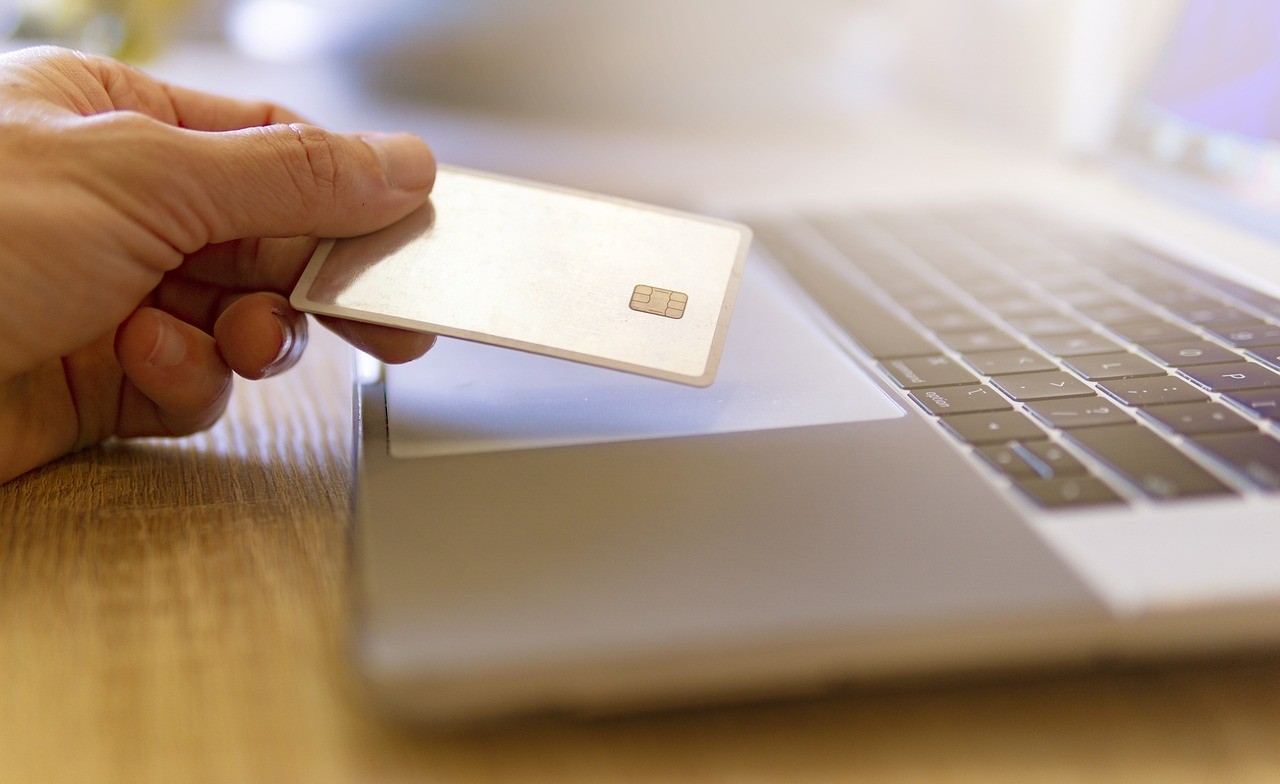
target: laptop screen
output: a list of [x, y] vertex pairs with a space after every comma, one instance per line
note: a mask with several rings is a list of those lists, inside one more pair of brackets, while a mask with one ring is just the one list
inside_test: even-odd
[[1280, 4], [1273, 0], [1188, 0], [1121, 129], [1120, 146], [1158, 164], [1212, 183], [1258, 208], [1280, 209]]

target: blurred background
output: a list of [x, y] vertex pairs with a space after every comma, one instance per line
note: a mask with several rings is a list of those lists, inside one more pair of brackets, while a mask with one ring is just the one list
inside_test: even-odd
[[1181, 3], [1176, 0], [644, 0], [175, 0], [0, 0], [0, 31], [23, 40], [54, 41], [146, 64], [185, 45], [222, 43], [246, 57], [275, 62], [340, 61], [372, 91], [448, 104], [581, 121], [703, 126], [731, 123], [790, 125], [827, 120], [908, 96], [1032, 140], [1084, 148], [1098, 143], [1117, 97], [1114, 80], [1100, 77], [1123, 70], [1127, 85]]
[[[975, 131], [1005, 147], [1019, 147], [1086, 162], [1121, 141], [1129, 150], [1203, 175], [1229, 179], [1235, 171], [1270, 172], [1266, 188], [1280, 200], [1280, 156], [1273, 132], [1196, 116], [1185, 97], [1201, 98], [1197, 77], [1220, 92], [1280, 66], [1280, 3], [1270, 0], [559, 0], [0, 0], [0, 33], [12, 47], [32, 42], [54, 42], [124, 58], [175, 82], [243, 97], [272, 99], [340, 130], [399, 129], [422, 133], [445, 161], [672, 203], [697, 203], [692, 182], [716, 192], [759, 183], [813, 185], [813, 170], [869, 172], [866, 154], [894, 132], [885, 118], [927, 115], [941, 125]], [[1239, 50], [1233, 61], [1206, 66], [1199, 51]], [[1159, 59], [1171, 82], [1154, 83], [1150, 65]], [[853, 141], [864, 157], [840, 166]], [[1275, 164], [1257, 167], [1259, 155]]]

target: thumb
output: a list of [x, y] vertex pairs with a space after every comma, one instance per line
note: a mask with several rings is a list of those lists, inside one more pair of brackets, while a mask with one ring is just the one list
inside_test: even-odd
[[300, 122], [213, 133], [189, 132], [183, 162], [199, 185], [191, 194], [192, 206], [209, 233], [199, 245], [249, 237], [350, 236], [371, 232], [400, 219], [425, 202], [435, 180], [435, 160], [427, 144], [413, 134], [378, 134], [342, 135]]

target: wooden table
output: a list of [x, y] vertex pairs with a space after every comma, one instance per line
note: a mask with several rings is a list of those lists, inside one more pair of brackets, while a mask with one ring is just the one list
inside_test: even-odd
[[240, 386], [228, 417], [210, 433], [177, 442], [109, 445], [76, 455], [0, 488], [0, 782], [676, 782], [1213, 782], [1280, 782], [1280, 655], [852, 693], [790, 702], [588, 722], [548, 721], [450, 734], [422, 734], [381, 721], [350, 683], [342, 655], [349, 493], [349, 357], [340, 342], [320, 333], [300, 368], [283, 378]]

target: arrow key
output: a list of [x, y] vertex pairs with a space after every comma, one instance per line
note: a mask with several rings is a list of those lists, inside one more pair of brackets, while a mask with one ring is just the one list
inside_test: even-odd
[[994, 377], [992, 381], [999, 389], [1011, 398], [1018, 401], [1025, 401], [1088, 395], [1094, 394], [1090, 388], [1074, 376], [1060, 371], [1007, 375]]

